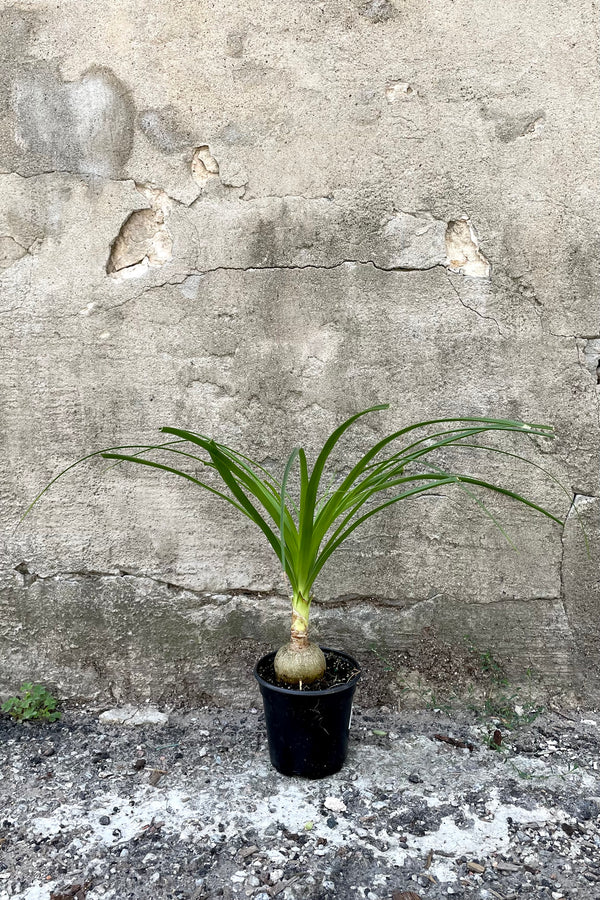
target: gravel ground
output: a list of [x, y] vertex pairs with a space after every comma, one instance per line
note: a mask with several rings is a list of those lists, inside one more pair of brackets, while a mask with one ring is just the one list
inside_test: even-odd
[[[526, 898], [597, 900], [600, 896], [600, 806], [598, 713], [541, 714], [531, 723], [515, 714], [511, 732], [500, 720], [482, 720], [473, 713], [432, 711], [391, 712], [385, 708], [354, 711], [348, 762], [340, 774], [320, 781], [284, 778], [269, 766], [262, 711], [211, 709], [170, 713], [167, 724], [117, 725], [100, 722], [97, 710], [65, 710], [62, 721], [51, 725], [19, 724], [0, 718], [0, 899], [57, 900], [108, 898], [241, 898], [295, 900], [302, 898], [359, 898], [397, 900], [406, 892], [424, 900], [452, 897], [491, 900]], [[500, 750], [489, 747], [495, 731]]]

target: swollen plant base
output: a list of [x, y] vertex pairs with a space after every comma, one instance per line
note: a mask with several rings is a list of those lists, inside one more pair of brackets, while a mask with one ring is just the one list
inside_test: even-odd
[[327, 670], [344, 669], [345, 681], [323, 689], [298, 689], [275, 683], [274, 663], [275, 653], [266, 654], [257, 664], [254, 671], [263, 699], [270, 759], [274, 767], [282, 774], [316, 779], [331, 775], [340, 770], [346, 758], [353, 697], [361, 672], [358, 663], [344, 652], [322, 648], [327, 662]]
[[324, 675], [326, 667], [325, 657], [320, 647], [304, 638], [300, 639], [292, 637], [291, 641], [280, 648], [275, 656], [274, 663], [275, 674], [280, 681], [299, 686], [303, 684], [310, 684], [318, 680]]

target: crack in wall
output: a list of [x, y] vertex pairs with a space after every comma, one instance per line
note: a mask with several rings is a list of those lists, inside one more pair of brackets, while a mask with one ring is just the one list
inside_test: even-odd
[[53, 176], [64, 176], [73, 178], [81, 182], [88, 183], [92, 183], [104, 182], [112, 184], [129, 184], [135, 186], [136, 182], [133, 177], [118, 178], [97, 173], [82, 173], [65, 169], [56, 169], [44, 170], [32, 173], [25, 173], [17, 169], [0, 171], [0, 178], [5, 177], [17, 177], [24, 180]]
[[[305, 206], [294, 204], [272, 207], [262, 197], [256, 200], [263, 205], [249, 212], [250, 199], [233, 208], [229, 203], [232, 194], [227, 189], [243, 186], [225, 181], [221, 175], [219, 164], [207, 144], [194, 148], [190, 174], [199, 189], [197, 197], [187, 204], [173, 199], [161, 188], [153, 184], [135, 185], [150, 202], [154, 216], [146, 210], [135, 210], [125, 220], [112, 246], [106, 273], [119, 278], [143, 274], [143, 267], [164, 265], [171, 257], [173, 242], [164, 222], [175, 204], [196, 212], [190, 223], [188, 215], [184, 225], [198, 230], [201, 224], [205, 232], [224, 231], [216, 243], [224, 248], [227, 255], [248, 253], [248, 249], [238, 247], [240, 234], [247, 235], [250, 246], [255, 245], [251, 254], [262, 258], [257, 267], [289, 268], [336, 268], [342, 261], [326, 265], [321, 263], [272, 264], [272, 258], [279, 248], [283, 258], [297, 255], [304, 256], [310, 251], [322, 256], [324, 246], [335, 257], [335, 242], [348, 226], [343, 212], [324, 212], [320, 205], [324, 201], [304, 201]], [[377, 230], [356, 228], [340, 241], [350, 247], [366, 243], [369, 249], [376, 240], [375, 259], [366, 260], [385, 271], [405, 271], [428, 270], [439, 265], [457, 274], [487, 280], [490, 276], [490, 265], [480, 249], [478, 236], [468, 215], [448, 221], [436, 219], [429, 213], [412, 213], [399, 210], [386, 217]], [[230, 212], [222, 216], [215, 212], [215, 202], [227, 201]], [[205, 272], [227, 268], [227, 264], [218, 266], [197, 266]], [[213, 201], [202, 209], [204, 199]], [[185, 232], [180, 243], [185, 244]], [[204, 250], [210, 254], [210, 244]]]
[[[478, 236], [468, 216], [446, 221], [434, 219], [431, 215], [398, 211], [389, 218], [378, 236], [382, 243], [377, 254], [390, 257], [389, 264], [371, 258], [343, 259], [330, 264], [316, 263], [263, 264], [240, 266], [221, 265], [195, 268], [189, 274], [207, 274], [218, 271], [238, 271], [300, 269], [331, 270], [346, 265], [371, 265], [380, 271], [427, 271], [439, 267], [459, 275], [487, 280], [490, 276], [490, 264], [480, 250]], [[132, 178], [121, 179], [61, 169], [26, 175], [16, 171], [8, 174], [24, 178], [36, 178], [42, 175], [64, 175], [89, 182], [100, 181], [133, 185], [149, 202], [150, 206], [134, 210], [127, 216], [111, 246], [106, 268], [107, 274], [114, 278], [123, 279], [143, 275], [148, 269], [165, 265], [172, 257], [173, 237], [165, 222], [174, 207], [190, 209], [206, 197], [229, 204], [228, 196], [210, 195], [209, 186], [217, 182], [221, 188], [237, 189], [239, 185], [229, 185], [220, 174], [219, 164], [207, 144], [194, 148], [189, 175], [200, 189], [199, 194], [188, 203], [173, 197], [155, 184], [135, 182]], [[291, 229], [289, 252], [300, 252], [312, 246], [321, 229], [319, 215], [314, 211], [296, 213], [297, 218], [285, 223], [282, 235], [284, 246], [286, 242], [285, 228]], [[333, 203], [333, 196], [306, 198], [301, 195], [285, 195], [276, 199], [309, 203]], [[304, 244], [294, 245], [294, 230], [301, 227], [308, 229]], [[260, 214], [255, 227], [276, 229], [277, 211], [272, 221], [264, 222]], [[497, 321], [466, 305], [453, 285], [454, 290], [460, 302], [483, 319], [490, 319], [501, 332]], [[334, 234], [338, 232], [340, 223], [335, 218], [324, 223]], [[245, 197], [243, 207], [275, 198], [257, 198]], [[244, 231], [253, 224], [242, 217], [240, 225]]]
[[76, 579], [81, 580], [90, 580], [94, 579], [116, 581], [150, 581], [174, 593], [190, 593], [209, 602], [219, 597], [230, 599], [247, 596], [291, 600], [287, 595], [273, 590], [256, 590], [245, 588], [241, 588], [218, 590], [201, 590], [182, 585], [149, 573], [139, 573], [123, 570], [108, 572], [90, 569], [70, 570], [43, 575], [37, 573], [30, 570], [26, 562], [22, 562], [12, 569], [21, 577], [21, 586], [27, 588], [38, 582], [58, 582]]
[[[245, 588], [229, 588], [208, 590], [192, 588], [152, 574], [120, 570], [113, 572], [106, 572], [95, 570], [73, 570], [43, 575], [30, 571], [26, 563], [22, 562], [13, 569], [21, 578], [21, 586], [27, 588], [38, 582], [60, 582], [76, 579], [81, 580], [132, 581], [149, 581], [171, 592], [179, 594], [190, 594], [202, 601], [204, 606], [216, 600], [230, 601], [239, 598], [259, 598], [263, 600], [270, 599], [291, 603], [289, 594], [274, 589], [264, 590]], [[312, 603], [314, 610], [324, 613], [330, 610], [350, 608], [365, 605], [382, 609], [393, 609], [405, 612], [440, 601], [456, 603], [461, 602], [459, 598], [445, 593], [438, 593], [416, 599], [396, 598], [371, 593], [365, 594], [344, 594], [324, 600], [313, 599]], [[540, 603], [560, 602], [564, 605], [561, 595], [527, 597], [506, 597], [483, 602], [475, 601], [463, 602], [464, 608], [477, 607], [484, 608], [507, 604]]]
[[[164, 223], [169, 213], [167, 200], [172, 201], [164, 191], [153, 189], [156, 195], [160, 194], [166, 200], [158, 207], [153, 203], [154, 216], [149, 209], [136, 210], [126, 219], [112, 247], [107, 266], [107, 274], [115, 276], [123, 276], [124, 271], [142, 263], [145, 258], [150, 260], [148, 265], [161, 266], [170, 260], [173, 240]], [[485, 275], [479, 264], [472, 272], [467, 264], [459, 266], [456, 261], [445, 255], [439, 250], [411, 254], [415, 257], [410, 262], [411, 252], [405, 253], [406, 261], [396, 261], [386, 264], [371, 258], [353, 259], [343, 259], [329, 264], [321, 263], [275, 263], [238, 266], [232, 265], [221, 265], [195, 268], [188, 273], [202, 275], [220, 271], [289, 270], [315, 269], [320, 270], [333, 270], [345, 265], [371, 265], [380, 271], [401, 272], [429, 271], [435, 268], [441, 268], [462, 276], [488, 280], [489, 276], [489, 265]], [[168, 250], [162, 250], [165, 240], [162, 236], [163, 231], [168, 233]], [[135, 186], [139, 189], [145, 187], [148, 191], [151, 186]], [[477, 313], [482, 318], [493, 318]], [[159, 252], [154, 249], [158, 242]], [[456, 291], [461, 303], [465, 304]], [[291, 253], [297, 249], [291, 246]], [[139, 269], [135, 274], [143, 274]]]
[[10, 234], [0, 234], [0, 274], [8, 269], [24, 257], [30, 253], [37, 241], [36, 237], [27, 247]]
[[463, 308], [473, 313], [483, 320], [493, 322], [500, 336], [506, 337], [497, 319], [493, 316], [485, 315], [469, 305], [463, 300], [443, 264], [436, 263], [426, 268], [415, 268], [399, 266], [384, 266], [372, 260], [344, 260], [329, 265], [321, 264], [306, 264], [238, 266], [217, 266], [205, 269], [188, 269], [185, 274], [174, 276], [162, 282], [150, 286], [118, 303], [105, 307], [106, 310], [118, 309], [130, 303], [135, 302], [148, 294], [168, 286], [182, 285], [190, 277], [202, 277], [214, 274], [237, 272], [242, 273], [313, 270], [318, 271], [333, 271], [348, 266], [355, 266], [370, 267], [385, 273], [404, 273], [430, 271], [439, 269], [444, 273]]
[[464, 308], [474, 313], [482, 319], [492, 321], [495, 325], [499, 335], [505, 338], [505, 335], [501, 329], [498, 321], [494, 316], [485, 315], [469, 305], [464, 301], [452, 280], [448, 271], [443, 271], [458, 300]]
[[331, 609], [351, 607], [366, 603], [379, 608], [397, 609], [403, 611], [411, 611], [417, 608], [440, 600], [446, 603], [461, 604], [464, 609], [475, 608], [488, 608], [510, 604], [516, 605], [530, 603], [553, 603], [560, 602], [560, 596], [552, 595], [542, 595], [530, 597], [505, 597], [484, 601], [468, 601], [462, 600], [457, 596], [445, 593], [440, 593], [418, 599], [397, 599], [370, 594], [366, 595], [343, 595], [323, 601], [313, 601], [318, 608], [323, 611]]
[[322, 270], [327, 271], [335, 270], [345, 266], [370, 266], [382, 272], [413, 272], [430, 271], [437, 268], [445, 268], [440, 262], [428, 266], [418, 267], [395, 265], [386, 266], [369, 259], [345, 259], [331, 264], [290, 264], [268, 265], [238, 266], [217, 266], [210, 268], [193, 270], [189, 275], [205, 275], [222, 272], [280, 271]]
[[[221, 596], [231, 600], [240, 597], [249, 597], [272, 598], [292, 602], [288, 594], [274, 590], [257, 590], [245, 588], [207, 590], [191, 588], [152, 574], [120, 570], [113, 572], [105, 572], [91, 569], [71, 570], [43, 575], [30, 571], [27, 563], [23, 562], [14, 567], [14, 571], [20, 575], [22, 587], [29, 587], [37, 582], [59, 582], [64, 580], [77, 579], [86, 580], [90, 579], [113, 580], [150, 581], [173, 592], [188, 593], [209, 601]], [[375, 606], [401, 608], [407, 605], [405, 601], [374, 595], [341, 595], [326, 601], [312, 601], [316, 606], [322, 609], [338, 608], [367, 602]], [[420, 601], [415, 601], [410, 605], [435, 599], [442, 595], [437, 595]]]

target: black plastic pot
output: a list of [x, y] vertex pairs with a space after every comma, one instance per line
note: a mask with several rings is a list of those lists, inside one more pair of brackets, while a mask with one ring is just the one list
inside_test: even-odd
[[294, 690], [271, 684], [258, 674], [259, 667], [273, 660], [275, 653], [268, 654], [257, 663], [254, 672], [263, 698], [270, 758], [274, 767], [284, 775], [294, 775], [317, 779], [333, 774], [341, 769], [346, 757], [353, 696], [360, 674], [360, 667], [353, 658], [343, 652], [321, 648], [325, 651], [346, 659], [356, 669], [356, 673], [348, 683], [323, 690]]

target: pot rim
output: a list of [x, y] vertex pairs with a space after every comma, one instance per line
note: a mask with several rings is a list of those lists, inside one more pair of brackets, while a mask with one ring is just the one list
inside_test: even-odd
[[264, 687], [270, 690], [287, 696], [316, 697], [321, 697], [343, 692], [355, 687], [361, 677], [362, 673], [361, 667], [354, 658], [347, 653], [343, 651], [321, 646], [321, 651], [332, 653], [345, 658], [350, 661], [357, 671], [347, 683], [320, 690], [302, 690], [283, 687], [275, 685], [268, 681], [258, 674], [258, 667], [262, 662], [270, 657], [274, 658], [277, 651], [272, 651], [266, 654], [259, 659], [256, 664], [253, 671], [254, 676], [260, 687]]

